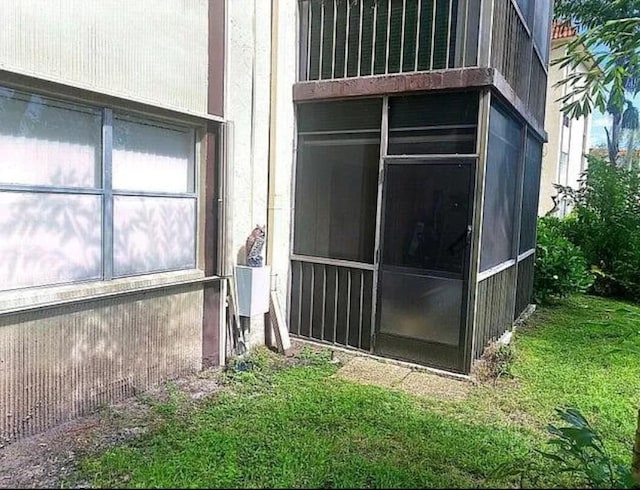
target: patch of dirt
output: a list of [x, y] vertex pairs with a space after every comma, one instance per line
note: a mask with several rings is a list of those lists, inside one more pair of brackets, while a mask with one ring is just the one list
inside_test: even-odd
[[392, 362], [387, 362], [365, 357], [357, 357], [350, 360], [338, 371], [337, 376], [362, 384], [368, 384], [397, 389], [413, 395], [433, 397], [443, 399], [450, 399], [459, 400], [467, 397], [473, 384], [467, 380], [456, 379], [448, 376], [444, 376], [421, 370], [398, 365]]
[[290, 363], [294, 364], [299, 361], [301, 354], [304, 350], [316, 353], [330, 352], [332, 361], [337, 364], [344, 365], [353, 359], [359, 357], [358, 354], [339, 349], [334, 348], [330, 345], [322, 345], [309, 342], [305, 342], [298, 339], [291, 339], [291, 347], [287, 352], [287, 357]]
[[431, 396], [436, 398], [454, 400], [460, 400], [467, 397], [472, 386], [470, 382], [458, 380], [420, 371], [414, 371], [407, 375], [398, 386], [399, 389], [408, 393], [421, 396]]
[[[84, 455], [104, 450], [111, 446], [125, 442], [146, 432], [156, 419], [153, 409], [155, 404], [168, 401], [173, 396], [187, 402], [199, 400], [216, 393], [222, 389], [219, 379], [221, 368], [213, 368], [166, 383], [145, 393], [116, 404], [110, 405], [92, 414], [60, 425], [45, 432], [19, 441], [0, 448], [0, 488], [57, 488], [66, 483], [73, 474], [80, 458]], [[75, 488], [89, 488], [88, 482], [75, 482]]]
[[382, 362], [369, 358], [363, 357], [359, 357], [351, 360], [338, 371], [337, 375], [345, 379], [359, 383], [387, 387], [392, 387], [401, 383], [411, 372], [409, 368]]

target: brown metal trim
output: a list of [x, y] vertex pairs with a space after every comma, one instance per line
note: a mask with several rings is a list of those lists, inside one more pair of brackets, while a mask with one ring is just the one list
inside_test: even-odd
[[221, 287], [221, 280], [205, 285], [204, 291], [203, 308], [202, 337], [202, 363], [203, 367], [217, 366], [221, 364], [219, 334], [220, 336], [220, 310], [222, 297], [220, 293]]
[[225, 0], [209, 0], [208, 19], [209, 34], [208, 41], [208, 113], [223, 117], [224, 113], [224, 86], [225, 64], [225, 29], [226, 23]]
[[[204, 271], [208, 275], [218, 271], [218, 245], [219, 221], [217, 201], [217, 188], [220, 166], [220, 134], [218, 125], [208, 124], [205, 140], [205, 169], [203, 197], [204, 201]], [[223, 117], [224, 108], [225, 55], [226, 21], [225, 0], [209, 0], [208, 15], [208, 66], [207, 109], [208, 113]], [[218, 365], [224, 362], [220, 348], [222, 295], [220, 282], [205, 287], [203, 302], [202, 333], [202, 361], [203, 367]]]
[[[216, 185], [218, 177], [219, 133], [215, 123], [211, 123], [208, 128], [205, 137], [205, 163], [204, 188], [201, 193], [204, 201], [204, 225], [202, 229], [204, 236], [204, 269], [206, 275], [212, 275], [217, 272], [218, 242], [217, 238], [218, 230], [218, 213]], [[216, 283], [205, 285], [203, 304], [202, 333], [202, 361], [204, 367], [218, 365], [220, 361], [220, 310], [221, 306], [220, 281]]]
[[204, 225], [203, 229], [204, 237], [204, 266], [205, 276], [213, 275], [217, 273], [217, 239], [216, 241], [218, 219], [216, 201], [216, 176], [217, 152], [218, 135], [215, 127], [209, 127], [205, 139], [205, 169], [203, 194], [204, 204]]
[[539, 122], [528, 109], [527, 104], [518, 97], [515, 91], [500, 72], [492, 68], [474, 68], [467, 68], [426, 72], [383, 75], [331, 80], [299, 82], [293, 85], [293, 98], [295, 102], [302, 102], [356, 97], [379, 96], [392, 94], [444, 90], [457, 90], [475, 88], [492, 87], [505, 99], [540, 138], [546, 141], [548, 136], [543, 127], [543, 122]]
[[293, 99], [297, 102], [325, 99], [380, 95], [435, 90], [459, 89], [492, 85], [494, 69], [488, 68], [462, 68], [461, 69], [430, 71], [432, 72], [405, 73], [320, 81], [299, 82], [293, 85]]
[[88, 104], [107, 108], [118, 111], [148, 115], [171, 122], [177, 122], [190, 125], [201, 126], [213, 120], [220, 120], [217, 116], [197, 113], [161, 105], [156, 105], [134, 99], [126, 98], [106, 93], [102, 93], [89, 89], [11, 71], [0, 69], [0, 84], [4, 87], [13, 88], [82, 104]]

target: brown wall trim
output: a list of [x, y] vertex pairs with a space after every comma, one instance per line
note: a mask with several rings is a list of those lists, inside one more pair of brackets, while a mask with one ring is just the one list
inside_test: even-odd
[[[204, 269], [206, 275], [214, 275], [217, 271], [217, 254], [218, 214], [216, 185], [217, 178], [219, 134], [216, 123], [211, 123], [207, 129], [207, 133], [205, 137], [205, 183], [203, 195], [204, 203], [204, 225], [202, 230], [204, 234]], [[202, 321], [202, 360], [205, 367], [219, 364], [220, 358], [219, 346], [220, 330], [220, 283], [205, 285]]]
[[465, 68], [452, 70], [370, 76], [364, 77], [317, 81], [297, 82], [293, 87], [293, 98], [295, 102], [301, 102], [354, 97], [378, 96], [401, 93], [406, 93], [436, 90], [455, 90], [488, 87], [494, 88], [500, 96], [513, 106], [522, 119], [546, 142], [547, 136], [542, 124], [530, 113], [525, 102], [519, 98], [503, 76], [493, 68]]
[[206, 166], [204, 180], [205, 180], [204, 195], [204, 225], [203, 229], [204, 235], [204, 267], [205, 275], [210, 276], [217, 274], [217, 242], [216, 238], [218, 226], [217, 206], [216, 197], [216, 178], [218, 146], [218, 136], [217, 129], [214, 124], [209, 124], [205, 138], [205, 164]]
[[364, 77], [333, 80], [300, 82], [293, 85], [293, 99], [297, 102], [309, 101], [319, 99], [343, 98], [358, 96], [367, 96], [421, 91], [455, 89], [487, 86], [492, 84], [494, 70], [490, 68], [465, 68], [461, 69], [426, 72], [368, 76]]
[[220, 323], [221, 293], [221, 281], [205, 285], [203, 303], [202, 340], [202, 362], [203, 368], [220, 365], [221, 364], [220, 349]]
[[10, 71], [0, 69], [0, 85], [18, 90], [37, 93], [55, 98], [61, 98], [81, 104], [88, 104], [147, 115], [157, 118], [181, 122], [192, 125], [202, 126], [209, 121], [217, 121], [218, 117], [214, 115], [201, 114], [169, 108], [113, 95], [98, 92], [84, 88]]
[[208, 19], [209, 30], [208, 45], [208, 113], [223, 117], [224, 109], [224, 85], [225, 63], [225, 28], [226, 24], [225, 11], [225, 0], [209, 0]]

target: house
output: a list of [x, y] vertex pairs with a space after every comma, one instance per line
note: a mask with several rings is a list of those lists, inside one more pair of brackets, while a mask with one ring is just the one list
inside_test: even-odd
[[[77, 0], [12, 0], [0, 4], [4, 24], [0, 55], [0, 438], [15, 440], [206, 365], [222, 365], [236, 351], [236, 332], [228, 326], [234, 299], [228, 290], [235, 266], [244, 264], [246, 239], [256, 224], [266, 225], [266, 256], [272, 292], [279, 298], [292, 336], [466, 374], [489, 341], [506, 332], [530, 303], [547, 78], [550, 2], [518, 0], [164, 0], [81, 2]], [[248, 346], [269, 341], [270, 329], [262, 313], [242, 319]]]
[[578, 189], [578, 181], [587, 164], [586, 156], [589, 152], [590, 146], [591, 116], [587, 115], [576, 119], [565, 115], [561, 111], [560, 98], [567, 94], [568, 85], [557, 86], [558, 82], [565, 79], [574, 71], [586, 72], [592, 67], [583, 62], [576, 68], [569, 66], [563, 67], [553, 62], [566, 56], [567, 44], [577, 36], [576, 29], [566, 23], [554, 21], [552, 28], [549, 74], [545, 121], [545, 127], [548, 133], [548, 142], [544, 145], [542, 171], [540, 189], [539, 216], [551, 212], [563, 218], [568, 212], [571, 206], [566, 201], [559, 199], [554, 204], [554, 198], [558, 193], [554, 184]]

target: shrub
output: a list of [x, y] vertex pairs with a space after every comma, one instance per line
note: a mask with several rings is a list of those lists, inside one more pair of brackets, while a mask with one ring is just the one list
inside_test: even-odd
[[589, 265], [595, 273], [594, 293], [607, 296], [617, 296], [640, 300], [640, 176], [635, 168], [631, 170], [613, 166], [605, 160], [590, 157], [588, 168], [577, 192], [572, 195], [575, 205], [571, 218], [563, 226], [567, 237], [582, 250]]
[[474, 367], [474, 374], [477, 380], [481, 382], [493, 382], [494, 384], [503, 376], [507, 377], [511, 376], [511, 367], [515, 356], [513, 344], [495, 341], [491, 341], [485, 349], [481, 357]]
[[551, 299], [563, 297], [573, 293], [586, 291], [591, 285], [594, 277], [588, 272], [586, 260], [582, 251], [568, 240], [563, 233], [564, 222], [554, 217], [545, 217], [538, 220], [538, 225], [534, 282], [534, 301], [541, 303], [547, 302]]
[[528, 478], [535, 487], [540, 478], [550, 471], [569, 474], [581, 482], [580, 488], [634, 488], [631, 467], [617, 463], [609, 453], [600, 434], [593, 428], [582, 414], [576, 408], [558, 408], [555, 413], [566, 425], [559, 427], [550, 423], [547, 429], [551, 436], [547, 443], [549, 451], [534, 449], [534, 452], [542, 457], [542, 461], [534, 460], [532, 452], [523, 457], [497, 467], [494, 475], [498, 477], [519, 476], [521, 489]]
[[583, 480], [591, 488], [631, 488], [633, 484], [631, 477], [631, 468], [626, 465], [616, 464], [606, 449], [602, 438], [577, 409], [573, 408], [556, 409], [556, 414], [568, 425], [559, 427], [551, 424], [547, 428], [552, 437], [549, 441], [552, 451], [548, 452], [538, 451], [542, 456], [549, 460], [558, 464], [562, 472], [572, 473]]

